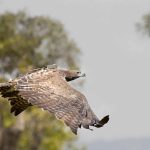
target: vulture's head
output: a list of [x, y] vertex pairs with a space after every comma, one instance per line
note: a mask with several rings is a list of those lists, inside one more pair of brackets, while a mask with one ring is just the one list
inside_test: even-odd
[[74, 80], [80, 77], [85, 77], [85, 73], [81, 73], [80, 71], [72, 70], [60, 70], [61, 76], [62, 74], [65, 78], [67, 82]]
[[86, 76], [85, 73], [81, 73], [80, 71], [76, 70], [69, 70], [57, 68], [57, 65], [55, 64], [51, 65], [48, 65], [47, 68], [51, 70], [51, 69], [55, 72], [57, 73], [64, 78], [65, 78], [67, 82], [74, 80], [80, 77], [85, 77]]

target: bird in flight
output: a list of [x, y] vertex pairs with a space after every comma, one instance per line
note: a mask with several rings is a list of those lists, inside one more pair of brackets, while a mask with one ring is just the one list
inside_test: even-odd
[[70, 85], [69, 82], [78, 78], [86, 75], [79, 71], [71, 70], [67, 70], [59, 68], [55, 65], [51, 65], [44, 68], [38, 69], [28, 73], [25, 75], [17, 78], [6, 83], [0, 83], [0, 92], [2, 97], [6, 98], [10, 101], [11, 107], [11, 112], [16, 116], [29, 107], [35, 105], [54, 114], [56, 118], [62, 120], [66, 125], [70, 127], [71, 131], [75, 134], [77, 134], [77, 129], [83, 127], [92, 130], [89, 126], [93, 126], [99, 128], [101, 127], [109, 121], [109, 117], [108, 115], [99, 120], [90, 107], [85, 96]]

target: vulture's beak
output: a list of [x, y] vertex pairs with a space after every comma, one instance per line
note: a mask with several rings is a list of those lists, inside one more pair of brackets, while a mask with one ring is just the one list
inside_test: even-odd
[[81, 77], [85, 77], [87, 75], [85, 73], [81, 73], [77, 76]]

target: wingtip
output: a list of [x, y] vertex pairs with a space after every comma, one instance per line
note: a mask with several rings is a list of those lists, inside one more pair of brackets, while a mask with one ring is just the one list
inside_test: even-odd
[[109, 115], [108, 115], [104, 117], [100, 120], [99, 124], [100, 123], [103, 124], [103, 125], [107, 123], [109, 120]]
[[94, 126], [98, 128], [99, 128], [104, 126], [109, 120], [109, 115], [108, 115], [104, 117]]
[[106, 124], [108, 122], [110, 118], [109, 119], [109, 115], [106, 116], [102, 119], [106, 119], [107, 120]]

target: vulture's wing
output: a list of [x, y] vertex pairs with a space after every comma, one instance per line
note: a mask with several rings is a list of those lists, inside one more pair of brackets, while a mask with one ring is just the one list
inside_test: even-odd
[[66, 125], [68, 125], [75, 134], [77, 133], [77, 128], [81, 126], [83, 116], [86, 116], [86, 112], [83, 111], [87, 104], [87, 101], [86, 101], [84, 96], [80, 93], [71, 87], [62, 77], [57, 74], [53, 75], [53, 73], [49, 71], [50, 72], [46, 72], [40, 71], [35, 73], [29, 74], [20, 78], [15, 81], [16, 83], [15, 88], [18, 92], [18, 95], [23, 99], [27, 100], [27, 102], [49, 111], [49, 112], [54, 113], [57, 118], [62, 120], [64, 121]]
[[86, 99], [83, 94], [72, 88], [62, 77], [57, 74], [54, 75], [53, 72], [44, 70], [40, 70], [40, 71], [34, 73], [28, 74], [13, 81], [9, 84], [5, 86], [5, 88], [3, 89], [4, 86], [0, 86], [0, 90], [2, 94], [3, 97], [8, 97], [8, 98], [13, 106], [11, 110], [11, 112], [15, 111], [15, 115], [17, 115], [18, 114], [29, 106], [34, 105], [49, 111], [49, 112], [54, 113], [57, 118], [62, 120], [64, 121], [66, 125], [70, 127], [73, 133], [77, 134], [77, 129], [82, 126], [85, 128], [89, 129], [89, 126], [101, 127], [102, 126], [107, 122], [109, 118], [103, 119], [106, 121], [102, 121], [100, 122], [99, 120], [95, 115], [88, 104]]

